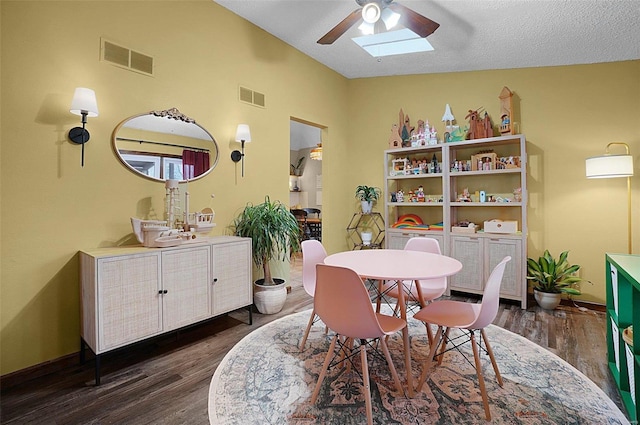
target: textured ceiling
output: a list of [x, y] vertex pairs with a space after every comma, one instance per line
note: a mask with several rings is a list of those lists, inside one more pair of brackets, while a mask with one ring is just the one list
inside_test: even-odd
[[640, 0], [405, 0], [400, 3], [439, 23], [440, 27], [428, 39], [435, 51], [375, 59], [354, 43], [350, 38], [360, 35], [356, 24], [332, 45], [320, 45], [315, 42], [357, 7], [355, 0], [213, 0], [217, 3], [348, 78], [435, 73], [596, 63], [640, 59]]

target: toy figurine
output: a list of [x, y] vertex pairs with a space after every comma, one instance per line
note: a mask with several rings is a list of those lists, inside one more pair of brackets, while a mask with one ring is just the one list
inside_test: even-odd
[[500, 102], [500, 117], [501, 121], [500, 126], [500, 132], [502, 135], [509, 134], [515, 134], [512, 124], [513, 118], [512, 100], [513, 94], [505, 85], [502, 90], [499, 96]]
[[396, 193], [396, 198], [397, 202], [404, 202], [404, 194], [402, 190], [398, 190]]
[[399, 128], [397, 124], [393, 124], [391, 130], [391, 134], [389, 138], [389, 148], [393, 149], [396, 148], [401, 148], [402, 146], [402, 140], [399, 133]]
[[425, 197], [424, 193], [423, 186], [419, 186], [417, 190], [416, 196], [417, 198], [417, 202], [425, 202]]

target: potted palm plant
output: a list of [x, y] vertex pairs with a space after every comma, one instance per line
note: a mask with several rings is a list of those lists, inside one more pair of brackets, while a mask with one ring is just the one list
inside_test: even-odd
[[356, 187], [355, 195], [356, 199], [361, 201], [362, 208], [362, 212], [366, 214], [371, 213], [373, 202], [377, 200], [381, 194], [381, 189], [376, 187], [368, 186], [364, 185], [360, 185]]
[[544, 253], [537, 261], [531, 258], [527, 258], [527, 279], [531, 282], [534, 289], [534, 296], [538, 304], [545, 309], [555, 309], [560, 303], [562, 294], [577, 295], [581, 295], [581, 293], [575, 286], [580, 282], [585, 280], [574, 274], [580, 269], [580, 265], [570, 265], [567, 258], [569, 251], [562, 252], [557, 260], [553, 258], [549, 251], [546, 249]]
[[257, 205], [247, 204], [241, 214], [235, 218], [232, 225], [235, 235], [252, 238], [252, 258], [257, 267], [262, 267], [264, 277], [254, 282], [254, 302], [259, 312], [263, 314], [271, 314], [279, 312], [282, 308], [286, 299], [285, 279], [271, 277], [270, 260], [289, 260], [289, 252], [297, 252], [300, 248], [300, 228], [295, 217], [284, 204], [279, 201], [272, 202], [267, 195], [264, 202]]

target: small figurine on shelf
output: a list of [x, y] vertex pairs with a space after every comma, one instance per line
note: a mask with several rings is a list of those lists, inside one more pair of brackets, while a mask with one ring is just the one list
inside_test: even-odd
[[399, 132], [399, 127], [397, 124], [393, 124], [391, 130], [391, 134], [389, 138], [389, 147], [390, 149], [401, 148], [402, 146], [402, 139]]
[[390, 202], [395, 203], [393, 202], [397, 202], [397, 199], [396, 192], [391, 192], [390, 197]]
[[396, 201], [400, 203], [403, 202], [404, 202], [404, 192], [402, 190], [398, 190], [396, 193]]
[[424, 193], [423, 186], [419, 186], [416, 192], [417, 202], [425, 202], [425, 197]]
[[408, 193], [408, 201], [411, 202], [417, 202], [417, 199], [415, 194], [413, 190], [410, 190]]
[[499, 96], [500, 102], [500, 114], [501, 120], [500, 129], [500, 133], [504, 135], [507, 134], [515, 134], [512, 126], [513, 114], [512, 101], [513, 93], [505, 86], [502, 90]]

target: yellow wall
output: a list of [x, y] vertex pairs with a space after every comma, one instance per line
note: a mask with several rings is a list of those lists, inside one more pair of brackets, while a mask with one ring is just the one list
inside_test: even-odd
[[[289, 146], [289, 120], [293, 116], [331, 128], [325, 139], [325, 158], [342, 169], [346, 163], [341, 146], [347, 139], [346, 105], [347, 80], [209, 0], [190, 2], [106, 2], [1, 1], [2, 60], [1, 173], [2, 180], [1, 361], [0, 375], [79, 351], [78, 250], [132, 242], [129, 216], [143, 217], [150, 207], [162, 218], [165, 186], [133, 175], [115, 157], [110, 144], [111, 132], [124, 118], [146, 111], [176, 107], [213, 133], [221, 150], [219, 165], [207, 177], [189, 184], [192, 211], [209, 206], [212, 192], [217, 225], [211, 235], [229, 233], [227, 226], [247, 202], [260, 203], [267, 194], [288, 204]], [[84, 169], [80, 167], [80, 147], [67, 141], [67, 130], [80, 124], [80, 118], [67, 112], [76, 86], [91, 87], [96, 93], [100, 115], [87, 121], [91, 139], [86, 146]], [[155, 58], [155, 77], [148, 77], [99, 61], [100, 36]], [[230, 161], [230, 152], [240, 146], [233, 140], [237, 123], [250, 123], [253, 141], [246, 146], [245, 177], [240, 178], [240, 166]], [[239, 84], [266, 94], [266, 109], [238, 102]], [[334, 204], [330, 188], [341, 182], [337, 177], [325, 175], [325, 208]], [[328, 211], [323, 216], [327, 227], [343, 227], [344, 219]], [[329, 234], [325, 239], [331, 250], [341, 249], [341, 241]], [[287, 266], [280, 273], [288, 278]]]
[[[391, 125], [397, 123], [400, 108], [410, 117], [413, 125], [420, 119], [427, 119], [442, 133], [444, 126], [441, 121], [445, 105], [449, 102], [458, 124], [465, 125], [468, 110], [484, 107], [495, 120], [500, 114], [499, 94], [505, 85], [513, 91], [520, 130], [526, 135], [529, 160], [528, 179], [529, 196], [528, 223], [529, 228], [528, 255], [535, 258], [548, 248], [556, 257], [564, 250], [570, 250], [569, 261], [582, 265], [581, 276], [591, 281], [593, 285], [583, 284], [581, 300], [605, 304], [604, 257], [605, 252], [627, 252], [627, 189], [625, 179], [589, 180], [585, 179], [585, 158], [603, 154], [608, 142], [623, 141], [629, 144], [634, 160], [636, 172], [632, 180], [634, 252], [640, 254], [640, 128], [637, 123], [640, 112], [640, 60], [605, 64], [424, 75], [353, 80], [349, 82], [349, 119], [351, 128], [357, 130], [357, 137], [350, 137], [349, 152], [363, 166], [350, 168], [346, 180], [383, 187], [382, 150], [387, 149]], [[611, 153], [625, 153], [619, 148]]]
[[[0, 375], [76, 352], [79, 347], [78, 250], [132, 242], [129, 216], [141, 216], [151, 208], [163, 215], [164, 185], [133, 176], [114, 156], [110, 146], [111, 131], [126, 117], [146, 111], [176, 107], [213, 133], [221, 149], [221, 159], [214, 172], [190, 185], [192, 211], [208, 206], [213, 192], [217, 226], [211, 234], [227, 234], [227, 226], [247, 201], [260, 202], [265, 195], [288, 202], [289, 120], [291, 116], [328, 127], [323, 131], [323, 241], [331, 253], [347, 248], [344, 229], [357, 205], [352, 193], [357, 184], [382, 185], [382, 151], [386, 148], [389, 131], [401, 107], [414, 119], [427, 118], [438, 123], [447, 102], [461, 123], [467, 109], [483, 106], [496, 117], [499, 92], [505, 84], [520, 96], [520, 129], [527, 135], [530, 158], [530, 251], [571, 249], [570, 260], [583, 265], [583, 275], [595, 282], [583, 299], [603, 302], [603, 253], [626, 251], [626, 216], [623, 208], [611, 208], [626, 200], [623, 180], [584, 180], [584, 158], [601, 153], [609, 140], [628, 141], [639, 163], [640, 141], [637, 119], [640, 114], [640, 61], [600, 65], [380, 78], [349, 81], [208, 0], [189, 2], [105, 2], [1, 1], [1, 186]], [[85, 168], [80, 168], [80, 147], [69, 143], [65, 135], [80, 119], [68, 112], [73, 91], [78, 85], [95, 89], [101, 116], [89, 119], [90, 142], [86, 146]], [[99, 61], [100, 36], [155, 57], [156, 75], [150, 78]], [[245, 178], [228, 157], [239, 145], [233, 141], [237, 123], [250, 123], [253, 141], [246, 146]], [[239, 84], [266, 94], [266, 109], [240, 104], [237, 93]], [[634, 199], [639, 199], [637, 175], [634, 179]], [[638, 205], [634, 205], [635, 227], [639, 226]]]

